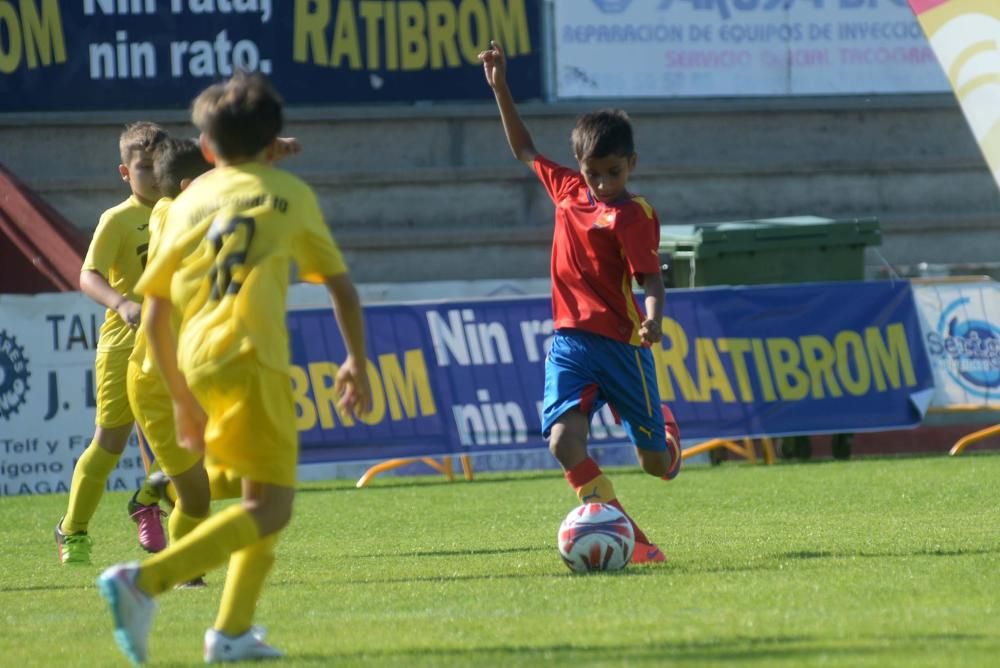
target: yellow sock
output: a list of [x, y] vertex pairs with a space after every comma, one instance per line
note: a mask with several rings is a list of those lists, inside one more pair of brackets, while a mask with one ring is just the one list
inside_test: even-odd
[[207, 519], [207, 515], [203, 517], [197, 517], [186, 514], [178, 503], [174, 508], [169, 517], [168, 524], [170, 543], [175, 543], [188, 534]]
[[149, 475], [157, 471], [161, 470], [157, 462], [153, 461], [150, 465], [146, 477], [136, 495], [136, 501], [141, 504], [147, 506], [157, 504], [160, 499], [160, 496], [156, 489], [151, 486], [149, 482]]
[[214, 628], [231, 637], [241, 635], [250, 629], [264, 581], [274, 562], [274, 547], [277, 541], [278, 534], [272, 534], [233, 554], [230, 558], [228, 571]]
[[78, 460], [73, 473], [67, 511], [60, 527], [66, 534], [87, 530], [90, 521], [102, 497], [107, 480], [120, 459], [120, 455], [114, 454], [101, 447], [95, 440], [91, 443]]
[[582, 503], [605, 503], [613, 506], [623, 513], [629, 520], [632, 525], [636, 541], [643, 543], [649, 543], [649, 539], [628, 514], [617, 499], [614, 488], [610, 480], [604, 475], [599, 466], [594, 460], [589, 457], [572, 469], [566, 472], [565, 477], [574, 490]]
[[211, 492], [211, 499], [216, 500], [234, 498], [240, 497], [242, 492], [242, 478], [235, 472], [229, 469], [209, 465], [205, 467], [208, 475]]
[[607, 503], [616, 499], [616, 494], [613, 486], [609, 478], [602, 474], [574, 489], [581, 503]]
[[137, 585], [148, 594], [155, 596], [178, 584], [191, 580], [221, 565], [232, 554], [258, 541], [260, 537], [258, 525], [252, 516], [240, 505], [234, 505], [208, 518], [178, 542], [170, 545], [164, 550], [142, 562], [137, 579]]
[[171, 479], [165, 486], [164, 489], [164, 493], [166, 497], [170, 504], [175, 506], [178, 502], [178, 498], [174, 484]]

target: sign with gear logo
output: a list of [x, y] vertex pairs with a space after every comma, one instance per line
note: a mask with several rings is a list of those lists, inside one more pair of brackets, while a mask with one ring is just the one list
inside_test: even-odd
[[28, 360], [25, 356], [23, 347], [19, 346], [16, 339], [5, 330], [1, 330], [0, 335], [0, 419], [7, 420], [13, 415], [18, 413], [20, 407], [26, 403], [26, 396], [29, 389], [28, 381], [30, 374], [28, 367]]

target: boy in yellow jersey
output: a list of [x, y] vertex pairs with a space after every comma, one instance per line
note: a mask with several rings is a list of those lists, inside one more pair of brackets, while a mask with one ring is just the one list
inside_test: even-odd
[[[80, 286], [82, 292], [108, 309], [100, 333], [95, 362], [97, 414], [94, 438], [77, 462], [74, 470], [66, 513], [54, 529], [61, 563], [89, 565], [92, 540], [86, 531], [102, 496], [106, 483], [126, 446], [134, 421], [126, 395], [126, 370], [140, 318], [140, 301], [133, 290], [145, 265], [149, 238], [148, 225], [152, 206], [160, 197], [153, 174], [152, 153], [167, 134], [159, 125], [147, 121], [127, 125], [119, 139], [121, 161], [118, 172], [131, 189], [130, 198], [102, 214], [82, 268]], [[165, 544], [157, 491], [147, 481], [129, 503], [129, 513], [138, 526], [140, 543], [147, 551], [159, 551]]]
[[[212, 497], [216, 499], [239, 497], [241, 489], [239, 477], [231, 472], [213, 466], [208, 476], [201, 455], [181, 447], [177, 443], [171, 397], [157, 369], [147, 344], [145, 330], [139, 327], [128, 366], [127, 379], [128, 399], [141, 432], [161, 469], [170, 479], [176, 491], [177, 502], [169, 517], [170, 542], [178, 541], [208, 516]], [[194, 179], [213, 167], [203, 156], [197, 140], [165, 139], [157, 148], [154, 157], [154, 173], [158, 188], [163, 196], [153, 208], [149, 221], [149, 260], [154, 259], [166, 216], [174, 200]], [[185, 585], [201, 586], [205, 583], [199, 577]], [[172, 319], [176, 326], [179, 314]]]
[[[127, 379], [128, 399], [143, 438], [170, 482], [162, 486], [165, 499], [169, 505], [177, 500], [169, 517], [168, 529], [170, 541], [179, 540], [208, 516], [210, 500], [233, 498], [241, 495], [241, 480], [234, 471], [206, 463], [200, 455], [177, 445], [172, 401], [147, 344], [145, 330], [140, 327], [135, 333], [135, 344], [129, 360]], [[154, 174], [159, 191], [163, 195], [153, 208], [149, 224], [150, 241], [148, 259], [154, 258], [168, 211], [175, 198], [196, 178], [213, 167], [203, 156], [198, 140], [169, 138], [163, 141], [156, 149], [154, 159]], [[300, 151], [301, 147], [294, 138], [279, 138], [269, 159], [273, 162]], [[204, 581], [199, 577], [184, 586], [204, 586]], [[175, 330], [179, 315], [175, 312], [172, 321]]]
[[[173, 400], [180, 445], [205, 454], [243, 476], [243, 502], [213, 515], [164, 551], [139, 563], [118, 564], [102, 572], [97, 585], [111, 608], [118, 645], [135, 663], [146, 660], [148, 632], [156, 606], [154, 596], [230, 560], [217, 620], [205, 634], [204, 659], [209, 663], [281, 656], [281, 652], [264, 642], [262, 629], [252, 625], [254, 610], [271, 564], [277, 535], [291, 517], [298, 451], [286, 315], [286, 295], [292, 261], [304, 279], [328, 285], [347, 353], [334, 381], [342, 410], [364, 414], [370, 405], [361, 304], [339, 250], [329, 233], [312, 189], [297, 177], [263, 163], [282, 126], [282, 104], [263, 75], [238, 73], [225, 83], [208, 87], [194, 102], [192, 117], [201, 134], [202, 147], [217, 169], [199, 178], [172, 204], [156, 254], [138, 287], [149, 301], [146, 325], [150, 346]], [[175, 346], [170, 330], [171, 304], [184, 307]]]

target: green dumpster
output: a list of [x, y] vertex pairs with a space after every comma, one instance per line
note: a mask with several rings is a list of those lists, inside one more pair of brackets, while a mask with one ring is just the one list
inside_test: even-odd
[[687, 225], [665, 225], [661, 227], [660, 255], [668, 269], [668, 286], [683, 287], [810, 282], [817, 281], [860, 280], [864, 278], [864, 248], [881, 244], [879, 221], [874, 218], [834, 219], [811, 216], [792, 217]]

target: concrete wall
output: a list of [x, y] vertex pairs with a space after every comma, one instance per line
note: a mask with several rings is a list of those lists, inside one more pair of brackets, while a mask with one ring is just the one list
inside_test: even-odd
[[[656, 206], [663, 223], [688, 223], [807, 214], [831, 217], [878, 217], [882, 222], [883, 246], [865, 255], [870, 275], [884, 259], [895, 266], [922, 262], [976, 264], [1000, 261], [1000, 196], [958, 107], [949, 95], [769, 100], [624, 102], [635, 124], [640, 161], [631, 186]], [[306, 150], [285, 165], [315, 186], [332, 229], [344, 249], [356, 280], [364, 282], [546, 277], [552, 213], [548, 199], [530, 172], [509, 155], [494, 106], [487, 96], [483, 104], [469, 105], [289, 110], [286, 134], [300, 138]], [[0, 115], [0, 160], [82, 229], [92, 230], [101, 212], [128, 194], [117, 174], [117, 135], [122, 124], [135, 118], [118, 113]], [[521, 107], [538, 148], [555, 159], [570, 164], [569, 133], [576, 115], [600, 104], [532, 104]], [[184, 112], [149, 113], [173, 132], [191, 134]]]

